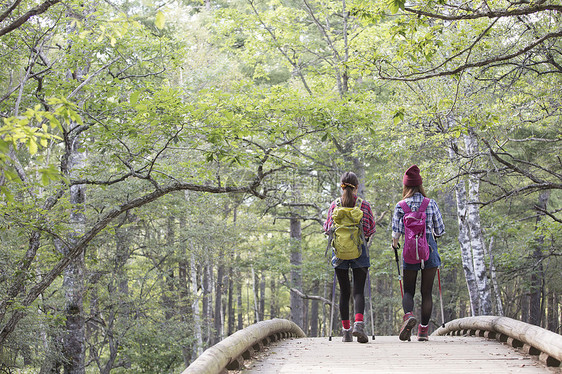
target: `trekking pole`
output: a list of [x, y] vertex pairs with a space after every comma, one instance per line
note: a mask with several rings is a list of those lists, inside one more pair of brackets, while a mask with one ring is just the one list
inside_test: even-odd
[[438, 282], [440, 298], [441, 315], [442, 319], [442, 326], [444, 329], [445, 325], [444, 314], [443, 302], [442, 291], [441, 282], [440, 271], [439, 267], [437, 268]]
[[372, 340], [375, 340], [374, 323], [375, 325], [373, 310], [373, 304], [371, 296], [371, 286], [370, 273], [368, 270], [367, 275], [367, 276], [369, 291], [369, 296], [370, 312], [371, 318], [372, 336]]
[[336, 280], [336, 273], [334, 269], [333, 287], [332, 290], [332, 296], [330, 314], [330, 322], [329, 341], [332, 341], [333, 323], [334, 308], [335, 300]]
[[404, 294], [403, 289], [402, 282], [402, 278], [400, 270], [399, 260], [397, 251], [400, 247], [400, 243], [398, 243], [398, 247], [397, 248], [393, 248], [395, 247], [391, 245], [394, 250], [395, 258], [397, 266], [398, 273], [398, 277], [400, 285], [400, 286], [401, 293], [402, 299]]

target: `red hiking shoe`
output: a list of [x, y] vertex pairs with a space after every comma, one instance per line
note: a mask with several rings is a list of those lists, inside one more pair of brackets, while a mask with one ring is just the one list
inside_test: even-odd
[[425, 326], [425, 327], [420, 324], [418, 327], [418, 333], [417, 335], [418, 341], [428, 341], [428, 326]]
[[403, 317], [403, 322], [400, 329], [399, 338], [402, 341], [411, 341], [411, 333], [412, 329], [417, 323], [417, 321], [412, 312], [407, 312]]

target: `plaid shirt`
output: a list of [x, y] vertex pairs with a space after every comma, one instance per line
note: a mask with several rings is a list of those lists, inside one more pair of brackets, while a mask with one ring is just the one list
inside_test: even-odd
[[[426, 210], [426, 232], [431, 233], [438, 237], [444, 234], [445, 230], [442, 216], [437, 204], [432, 198], [430, 201]], [[393, 238], [398, 238], [400, 235], [405, 233], [403, 220], [404, 212], [401, 206], [397, 203], [394, 209], [394, 212], [392, 220], [392, 224]], [[406, 202], [412, 211], [417, 211], [422, 203], [424, 196], [417, 191], [413, 196], [405, 199]]]
[[[363, 199], [360, 209], [363, 211], [363, 220], [362, 218], [363, 225], [363, 229], [366, 240], [376, 232], [375, 220], [370, 205], [367, 201]], [[324, 232], [329, 233], [330, 228], [333, 224], [332, 213], [336, 206], [336, 200], [331, 203], [331, 204], [328, 210], [327, 218], [323, 226]]]

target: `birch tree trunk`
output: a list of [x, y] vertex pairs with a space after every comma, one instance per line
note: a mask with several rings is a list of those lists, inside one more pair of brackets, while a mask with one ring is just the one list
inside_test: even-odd
[[[291, 287], [296, 289], [302, 292], [302, 254], [301, 241], [302, 235], [301, 226], [301, 222], [298, 218], [294, 217], [290, 219], [290, 236], [291, 240], [290, 244], [291, 254], [290, 262], [291, 266]], [[294, 292], [291, 292], [290, 296], [291, 316], [291, 320], [303, 329], [304, 313], [304, 303], [302, 298]]]
[[[468, 216], [466, 197], [465, 181], [461, 180], [455, 185], [455, 193], [457, 209], [458, 229], [458, 239], [460, 246], [462, 263], [470, 300], [471, 315], [475, 316], [479, 310], [480, 303], [478, 295], [478, 289], [474, 273], [471, 244], [469, 233]], [[457, 157], [453, 148], [457, 145], [454, 143], [449, 149], [449, 155], [455, 164], [457, 163]]]
[[[478, 202], [479, 202], [479, 190], [480, 180], [476, 174], [470, 173], [469, 176], [468, 204], [467, 208], [468, 214], [468, 221], [470, 237], [470, 243], [472, 251], [474, 271], [479, 297], [479, 315], [490, 315], [492, 312], [492, 307], [491, 296], [486, 266], [485, 255], [485, 248], [481, 225]], [[472, 128], [469, 128], [469, 132], [464, 138], [466, 150], [469, 157], [476, 157], [478, 153], [478, 148], [477, 139]]]

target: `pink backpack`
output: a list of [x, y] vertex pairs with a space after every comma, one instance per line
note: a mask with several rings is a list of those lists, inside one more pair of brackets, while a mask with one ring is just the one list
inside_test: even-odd
[[412, 264], [421, 263], [421, 268], [424, 269], [424, 262], [428, 260], [430, 252], [426, 237], [426, 214], [425, 212], [430, 201], [429, 199], [424, 197], [424, 198], [418, 210], [412, 212], [408, 205], [405, 201], [400, 201], [399, 204], [405, 212], [403, 219], [405, 231], [405, 237], [403, 253], [404, 262]]

